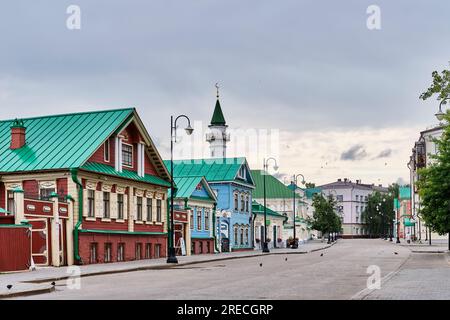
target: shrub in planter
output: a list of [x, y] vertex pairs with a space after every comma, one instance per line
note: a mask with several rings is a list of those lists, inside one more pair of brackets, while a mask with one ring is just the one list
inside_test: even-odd
[[260, 243], [261, 240], [257, 238], [255, 240], [256, 243]]
[[266, 239], [267, 242], [271, 242], [271, 239], [269, 238]]
[[283, 239], [279, 238], [278, 237], [277, 242], [281, 243], [279, 242], [282, 242], [282, 240]]

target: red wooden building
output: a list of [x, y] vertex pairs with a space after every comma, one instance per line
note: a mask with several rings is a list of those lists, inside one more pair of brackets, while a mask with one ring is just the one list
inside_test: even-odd
[[[154, 144], [134, 108], [50, 116], [0, 122], [0, 209], [0, 222], [4, 227], [0, 229], [0, 237], [5, 237], [9, 228], [9, 237], [23, 229], [29, 230], [30, 245], [15, 246], [21, 252], [31, 251], [32, 264], [53, 266], [123, 261], [166, 257], [167, 229], [167, 198], [170, 176]], [[11, 250], [0, 247], [0, 260], [5, 261], [12, 259], [9, 255]]]

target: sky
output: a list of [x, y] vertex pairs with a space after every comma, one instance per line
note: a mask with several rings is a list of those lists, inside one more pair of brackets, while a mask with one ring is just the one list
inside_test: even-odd
[[[205, 156], [208, 151], [204, 136], [215, 105], [217, 82], [220, 88], [220, 100], [231, 137], [228, 156], [246, 156], [252, 169], [261, 169], [264, 157], [276, 157], [279, 167], [276, 175], [287, 182], [292, 174], [303, 174], [306, 180], [320, 184], [334, 181], [338, 178], [361, 179], [363, 183], [388, 184], [394, 182], [408, 182], [409, 173], [406, 166], [412, 146], [420, 131], [437, 124], [434, 115], [439, 104], [435, 99], [423, 102], [417, 97], [431, 84], [431, 71], [449, 68], [450, 35], [449, 2], [441, 0], [354, 1], [248, 0], [212, 0], [116, 1], [112, 0], [30, 1], [18, 0], [0, 4], [0, 119], [7, 119], [49, 114], [129, 107], [136, 107], [164, 159], [169, 157], [171, 115], [187, 114], [194, 125], [197, 146]], [[367, 20], [373, 16], [366, 11], [371, 4], [379, 7], [379, 29], [368, 29]], [[67, 28], [68, 20], [73, 22], [73, 11], [66, 12], [71, 4], [80, 8], [79, 29]], [[251, 132], [247, 148], [237, 148], [243, 132]], [[178, 150], [188, 142], [179, 130]], [[269, 148], [264, 143], [265, 139], [273, 142]], [[178, 151], [175, 157], [184, 157]]]

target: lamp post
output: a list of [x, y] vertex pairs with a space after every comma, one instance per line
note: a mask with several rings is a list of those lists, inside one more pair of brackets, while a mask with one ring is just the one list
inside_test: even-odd
[[441, 121], [443, 120], [445, 115], [443, 111], [442, 110], [442, 105], [448, 103], [445, 101], [450, 100], [450, 97], [447, 97], [442, 100], [441, 101], [439, 105], [439, 109], [437, 113], [435, 115], [438, 120]]
[[294, 173], [292, 182], [293, 184], [293, 243], [291, 247], [293, 249], [297, 249], [298, 247], [298, 243], [296, 239], [296, 198], [297, 180], [300, 175], [302, 178], [302, 184], [305, 184], [305, 179], [303, 175], [301, 174], [299, 174], [295, 175]]
[[168, 231], [168, 254], [167, 263], [178, 263], [175, 252], [174, 241], [174, 214], [173, 210], [174, 208], [173, 204], [174, 198], [174, 184], [173, 153], [173, 146], [176, 141], [176, 132], [177, 126], [176, 126], [178, 118], [184, 118], [188, 121], [188, 126], [184, 129], [188, 135], [191, 135], [194, 129], [190, 126], [190, 119], [185, 115], [180, 115], [174, 119], [172, 115], [171, 118], [171, 169], [170, 173], [171, 175], [171, 186], [170, 209], [170, 224], [169, 222], [170, 227]]
[[[270, 252], [267, 241], [267, 218], [266, 197], [266, 176], [268, 173], [268, 163], [271, 159], [275, 163], [273, 167], [277, 172], [278, 168], [278, 167], [276, 159], [272, 157], [271, 157], [267, 159], [263, 159], [263, 170], [264, 168], [263, 177], [263, 183], [264, 203], [264, 239], [262, 247], [262, 252], [266, 253]], [[276, 239], [273, 240], [276, 241]]]

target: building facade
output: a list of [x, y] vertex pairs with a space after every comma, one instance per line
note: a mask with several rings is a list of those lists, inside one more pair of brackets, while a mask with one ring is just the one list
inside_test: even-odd
[[[177, 187], [174, 202], [174, 207], [179, 215], [184, 210], [188, 218], [186, 223], [179, 221], [175, 221], [175, 247], [178, 254], [184, 254], [188, 255], [195, 254], [205, 254], [219, 252], [216, 243], [215, 225], [216, 219], [215, 219], [217, 199], [213, 191], [203, 176], [188, 176], [184, 177], [173, 177]], [[184, 245], [185, 253], [182, 248]]]
[[134, 108], [50, 116], [0, 122], [1, 156], [0, 165], [0, 207], [5, 209], [4, 217], [14, 218], [14, 224], [28, 223], [30, 227], [32, 247], [30, 265], [54, 266], [111, 262], [156, 258], [166, 256], [167, 231], [167, 195], [170, 177], [154, 144]]
[[284, 225], [287, 219], [287, 217], [272, 210], [266, 207], [266, 224], [264, 224], [264, 206], [254, 200], [252, 203], [252, 212], [254, 219], [253, 231], [254, 239], [255, 249], [262, 250], [262, 245], [264, 241], [264, 234], [265, 226], [267, 229], [267, 236], [266, 240], [269, 248], [284, 248], [287, 246], [286, 239], [283, 235], [284, 235]]
[[[201, 159], [179, 160], [174, 161], [174, 177], [204, 176], [206, 180], [216, 196], [217, 200], [216, 221], [216, 236], [217, 246], [221, 252], [235, 251], [240, 250], [251, 250], [253, 246], [251, 202], [254, 184], [248, 164], [245, 158], [216, 158], [212, 159]], [[170, 161], [166, 161], [167, 167], [170, 167]]]
[[409, 161], [407, 165], [410, 172], [411, 198], [411, 212], [416, 224], [415, 230], [413, 230], [413, 236], [419, 240], [428, 239], [429, 235], [434, 239], [442, 239], [445, 237], [439, 235], [436, 233], [430, 233], [428, 228], [420, 216], [420, 200], [419, 191], [416, 183], [419, 179], [419, 169], [424, 168], [431, 164], [435, 160], [431, 157], [437, 153], [437, 145], [433, 140], [441, 137], [444, 129], [442, 125], [439, 125], [433, 128], [425, 130], [421, 132], [419, 138], [414, 144]]
[[[281, 239], [285, 241], [293, 237], [294, 233], [293, 231], [294, 207], [295, 205], [296, 229], [296, 237], [302, 242], [311, 239], [313, 232], [310, 227], [306, 222], [308, 215], [308, 207], [304, 189], [299, 188], [295, 188], [291, 185], [287, 186], [278, 179], [262, 170], [252, 170], [252, 176], [254, 179], [256, 187], [253, 192], [253, 199], [263, 205], [264, 203], [264, 175], [266, 182], [266, 207], [277, 213], [286, 217], [282, 230]], [[294, 199], [294, 188], [296, 192]]]
[[342, 237], [347, 238], [367, 237], [369, 231], [366, 227], [366, 225], [362, 219], [362, 214], [367, 206], [369, 196], [374, 192], [377, 191], [381, 193], [388, 193], [388, 189], [383, 187], [380, 185], [376, 186], [372, 184], [363, 184], [359, 179], [354, 182], [346, 178], [344, 179], [339, 179], [335, 182], [319, 186], [322, 193], [327, 196], [332, 195], [337, 201], [337, 211], [341, 218], [342, 224]]

